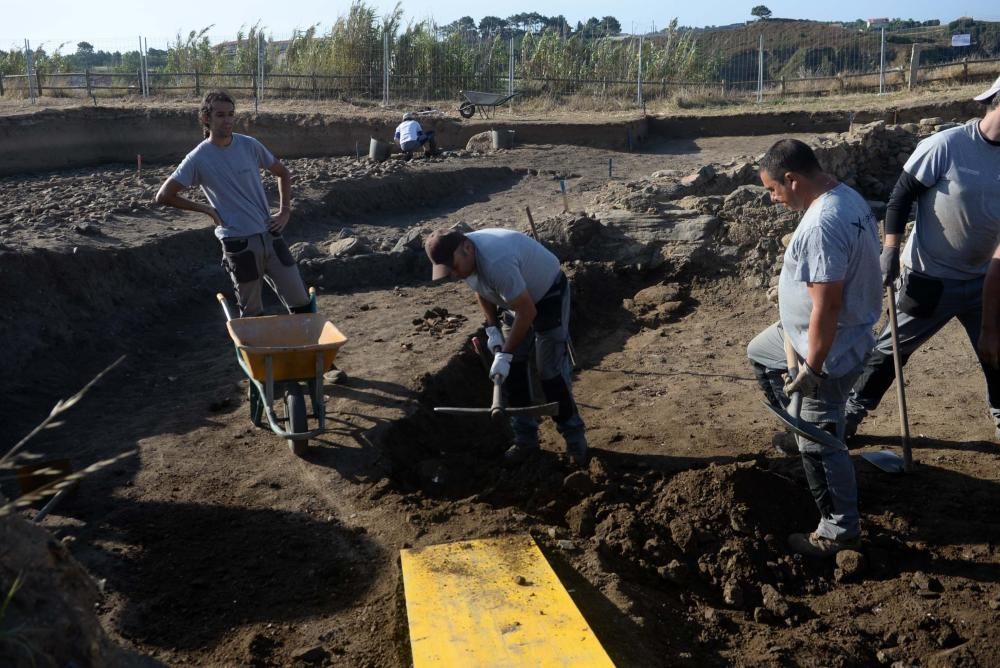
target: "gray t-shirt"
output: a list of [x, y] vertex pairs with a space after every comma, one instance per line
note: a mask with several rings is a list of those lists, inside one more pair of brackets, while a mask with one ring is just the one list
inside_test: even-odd
[[469, 286], [489, 302], [509, 308], [511, 300], [526, 290], [536, 304], [553, 285], [560, 272], [560, 264], [557, 257], [538, 242], [522, 233], [510, 230], [490, 228], [469, 233], [465, 236], [473, 243], [476, 251], [476, 272], [464, 280]]
[[786, 251], [779, 281], [779, 307], [782, 326], [800, 357], [806, 359], [808, 350], [808, 330], [813, 304], [807, 290], [807, 283], [823, 283], [844, 281], [843, 304], [838, 318], [837, 331], [832, 347], [822, 369], [832, 377], [842, 376], [861, 364], [874, 342], [872, 327], [880, 315], [882, 300], [882, 280], [879, 263], [880, 247], [876, 222], [869, 206], [859, 194], [847, 186], [839, 184], [813, 201], [795, 231]]
[[270, 211], [259, 170], [268, 168], [276, 162], [275, 157], [257, 140], [248, 136], [234, 133], [231, 144], [226, 147], [216, 146], [206, 139], [185, 157], [170, 178], [185, 187], [200, 186], [207, 199], [218, 212], [224, 224], [215, 228], [215, 235], [219, 238], [247, 236], [266, 232]]
[[966, 280], [982, 276], [986, 273], [991, 257], [1000, 237], [1000, 146], [992, 145], [984, 139], [975, 120], [964, 125], [938, 133], [922, 141], [904, 166], [904, 170], [930, 189], [918, 198], [915, 226], [903, 252], [903, 263], [915, 271], [935, 277]]

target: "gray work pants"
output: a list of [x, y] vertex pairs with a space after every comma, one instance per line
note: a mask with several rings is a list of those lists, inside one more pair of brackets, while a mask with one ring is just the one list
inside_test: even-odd
[[292, 312], [308, 306], [310, 300], [295, 261], [283, 237], [268, 232], [244, 237], [227, 237], [222, 240], [223, 251], [222, 266], [230, 273], [242, 317], [252, 317], [263, 314], [262, 293], [263, 282], [267, 282], [287, 309]]
[[[510, 373], [506, 384], [511, 407], [531, 405], [531, 379], [530, 358], [533, 353], [546, 401], [559, 403], [559, 413], [555, 417], [556, 427], [570, 449], [586, 447], [585, 427], [572, 395], [571, 366], [567, 348], [570, 314], [570, 292], [568, 280], [561, 274], [550, 290], [536, 305], [537, 314], [532, 328], [521, 344], [513, 353]], [[538, 419], [528, 416], [511, 416], [511, 424], [516, 444], [528, 447], [538, 447]], [[505, 337], [509, 335], [514, 317], [513, 311], [503, 311], [501, 318]]]
[[[821, 516], [816, 532], [820, 536], [836, 540], [852, 539], [860, 534], [860, 527], [854, 468], [844, 441], [846, 403], [849, 392], [862, 370], [860, 363], [856, 368], [840, 377], [823, 379], [815, 397], [804, 396], [799, 417], [838, 437], [842, 444], [837, 448], [814, 442], [798, 435], [796, 440], [810, 489]], [[779, 323], [774, 323], [751, 341], [747, 349], [748, 356], [755, 370], [764, 369], [761, 386], [767, 396], [769, 390], [788, 369], [784, 351], [784, 333]]]
[[[984, 277], [966, 280], [933, 278], [905, 269], [899, 280], [896, 303], [898, 312], [897, 321], [901, 360], [904, 366], [912, 353], [935, 334], [953, 318], [959, 318], [975, 351], [977, 349], [982, 319], [982, 294]], [[882, 331], [848, 400], [848, 413], [859, 421], [876, 408], [895, 378], [891, 333], [888, 323]], [[995, 425], [1000, 427], [1000, 370], [981, 364], [986, 381], [989, 410]]]

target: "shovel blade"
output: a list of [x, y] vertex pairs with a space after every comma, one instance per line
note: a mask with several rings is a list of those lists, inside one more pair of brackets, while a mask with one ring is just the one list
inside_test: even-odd
[[884, 472], [896, 474], [904, 472], [904, 461], [901, 457], [890, 451], [875, 451], [861, 453], [861, 457]]

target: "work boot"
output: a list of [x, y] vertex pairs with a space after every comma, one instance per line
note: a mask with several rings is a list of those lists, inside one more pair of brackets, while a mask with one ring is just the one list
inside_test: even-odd
[[506, 450], [503, 457], [505, 466], [517, 466], [524, 462], [539, 451], [539, 445], [535, 445], [519, 444], [515, 443]]
[[838, 540], [818, 536], [815, 532], [810, 534], [800, 533], [794, 533], [789, 536], [788, 542], [793, 552], [811, 557], [822, 558], [835, 556], [838, 552], [848, 549], [857, 549], [861, 543], [858, 537]]

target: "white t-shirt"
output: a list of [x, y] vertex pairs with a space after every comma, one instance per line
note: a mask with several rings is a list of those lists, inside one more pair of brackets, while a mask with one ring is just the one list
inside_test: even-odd
[[467, 233], [466, 237], [473, 243], [476, 253], [476, 271], [465, 280], [469, 286], [488, 301], [501, 306], [510, 307], [510, 301], [527, 290], [533, 302], [539, 302], [553, 285], [561, 270], [558, 258], [537, 241], [520, 232], [504, 229], [491, 228]]
[[399, 144], [418, 141], [419, 135], [422, 130], [420, 123], [414, 120], [408, 120], [401, 123], [396, 129], [395, 136], [398, 140]]
[[813, 305], [806, 284], [844, 281], [843, 304], [838, 319], [836, 337], [822, 369], [832, 377], [842, 376], [861, 364], [874, 342], [872, 327], [879, 318], [882, 304], [882, 279], [879, 262], [880, 248], [876, 221], [866, 201], [854, 190], [843, 184], [839, 184], [812, 202], [795, 231], [786, 251], [779, 281], [779, 307], [782, 326], [799, 356], [805, 360], [808, 353], [808, 329]]
[[917, 200], [916, 224], [902, 255], [903, 263], [917, 272], [940, 278], [968, 280], [985, 275], [992, 255], [1000, 238], [1000, 146], [990, 144], [979, 131], [979, 120], [935, 134], [920, 142], [903, 169], [930, 189]]

